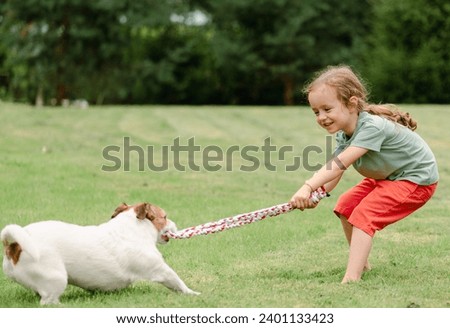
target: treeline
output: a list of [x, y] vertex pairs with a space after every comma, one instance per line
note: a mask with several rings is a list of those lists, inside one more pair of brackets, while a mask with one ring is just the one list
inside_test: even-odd
[[84, 99], [93, 104], [221, 104], [290, 105], [304, 103], [300, 88], [314, 72], [328, 65], [347, 64], [355, 68], [369, 83], [372, 101], [403, 103], [450, 103], [450, 3], [446, 0], [186, 0], [1, 0], [0, 9], [0, 100], [23, 101], [39, 104], [60, 104], [66, 99]]

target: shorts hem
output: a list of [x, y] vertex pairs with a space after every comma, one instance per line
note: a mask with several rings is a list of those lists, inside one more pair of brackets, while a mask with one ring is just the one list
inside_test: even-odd
[[342, 216], [346, 219], [348, 223], [357, 228], [368, 234], [368, 235], [372, 237], [375, 235], [376, 231], [376, 230], [369, 227], [364, 227], [359, 224], [361, 223], [360, 221], [352, 222], [352, 220], [348, 218], [350, 217], [343, 214], [347, 211], [344, 210], [334, 209], [334, 214], [339, 218]]

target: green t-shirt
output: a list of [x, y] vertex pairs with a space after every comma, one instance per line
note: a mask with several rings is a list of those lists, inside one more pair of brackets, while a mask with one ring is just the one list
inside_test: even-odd
[[416, 133], [405, 127], [380, 116], [370, 114], [366, 112], [360, 112], [356, 128], [350, 139], [343, 131], [339, 131], [336, 136], [337, 146], [335, 154], [337, 155], [350, 145], [363, 148], [370, 150], [356, 161], [353, 165], [356, 170], [361, 174], [366, 177], [377, 179], [398, 180], [408, 180], [421, 185], [429, 185], [438, 181], [439, 177], [437, 165], [434, 155], [427, 143]]

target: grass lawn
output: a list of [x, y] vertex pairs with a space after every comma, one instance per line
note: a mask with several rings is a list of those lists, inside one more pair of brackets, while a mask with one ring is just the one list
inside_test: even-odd
[[[0, 103], [0, 154], [0, 228], [9, 223], [26, 224], [40, 220], [57, 219], [83, 225], [98, 224], [106, 221], [119, 203], [151, 202], [164, 208], [179, 229], [286, 202], [318, 163], [324, 163], [328, 153], [325, 132], [317, 126], [313, 113], [307, 107], [175, 107], [153, 106], [131, 107], [96, 107], [85, 110], [50, 108], [37, 109], [23, 105]], [[339, 194], [361, 179], [351, 168], [328, 200], [323, 200], [315, 210], [293, 212], [240, 228], [209, 236], [200, 236], [185, 240], [174, 240], [160, 249], [168, 263], [191, 288], [202, 293], [197, 297], [177, 294], [156, 283], [141, 282], [118, 292], [88, 292], [70, 285], [60, 299], [63, 307], [150, 307], [154, 308], [303, 307], [395, 307], [450, 307], [450, 226], [449, 222], [450, 134], [450, 106], [403, 106], [419, 123], [418, 133], [430, 144], [439, 162], [441, 181], [436, 195], [426, 206], [406, 219], [376, 234], [370, 260], [373, 270], [365, 274], [361, 283], [340, 285], [346, 266], [348, 248], [339, 223], [331, 211]], [[39, 307], [39, 298], [32, 292], [11, 281], [0, 272], [0, 307]], [[195, 142], [196, 152], [180, 151], [177, 159], [171, 150], [178, 142], [182, 147]], [[153, 154], [152, 164], [163, 169], [150, 169], [147, 158]], [[267, 140], [276, 151], [264, 151]], [[162, 161], [165, 149], [169, 149], [167, 162]], [[138, 145], [146, 157], [140, 157]]]

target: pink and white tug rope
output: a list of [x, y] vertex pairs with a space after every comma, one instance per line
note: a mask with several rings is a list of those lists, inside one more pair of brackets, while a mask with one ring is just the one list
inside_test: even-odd
[[[163, 234], [166, 236], [173, 239], [185, 239], [200, 235], [206, 235], [215, 233], [238, 227], [268, 218], [277, 216], [281, 214], [287, 213], [295, 209], [288, 203], [284, 203], [263, 209], [247, 213], [240, 214], [230, 217], [221, 219], [217, 221], [203, 224], [187, 228], [176, 232], [168, 231]], [[318, 203], [321, 199], [330, 196], [322, 186], [316, 190], [312, 192], [310, 198], [314, 203]]]

